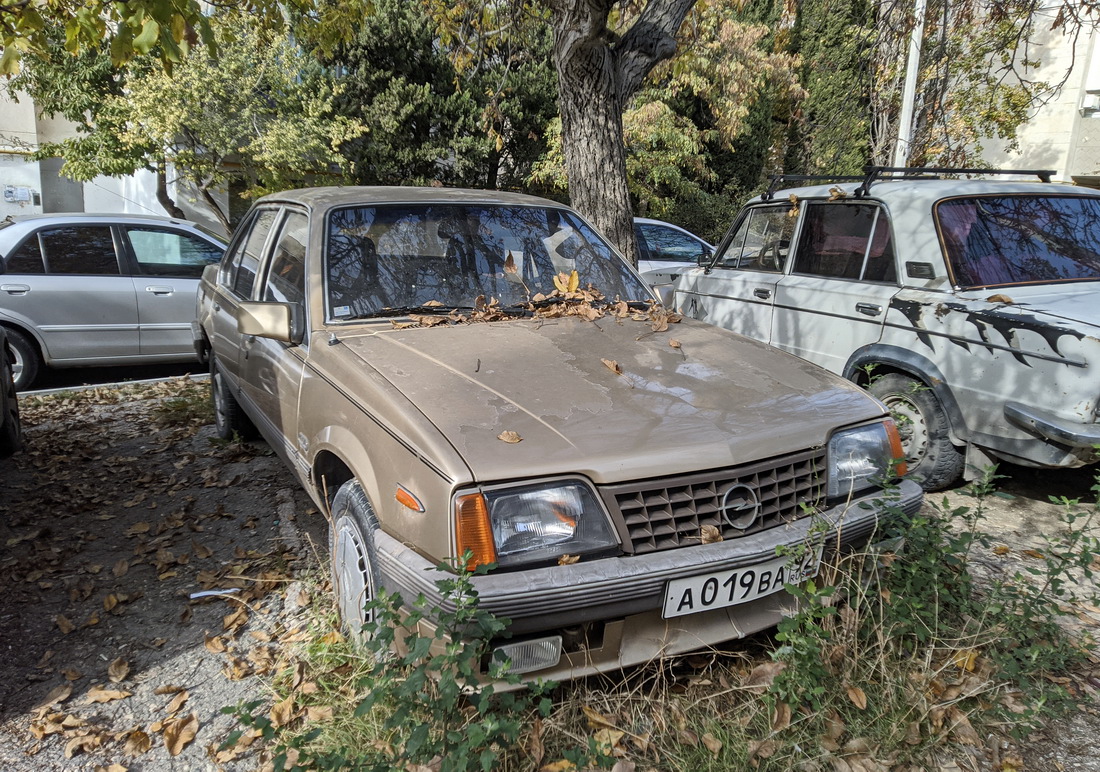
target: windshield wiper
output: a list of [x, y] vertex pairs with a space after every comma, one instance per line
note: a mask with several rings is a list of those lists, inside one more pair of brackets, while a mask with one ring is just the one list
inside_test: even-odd
[[377, 311], [342, 318], [346, 320], [358, 320], [374, 318], [385, 318], [403, 316], [413, 314], [446, 315], [452, 311], [471, 311], [476, 309], [472, 306], [462, 305], [442, 304], [444, 305], [415, 305], [381, 309]]

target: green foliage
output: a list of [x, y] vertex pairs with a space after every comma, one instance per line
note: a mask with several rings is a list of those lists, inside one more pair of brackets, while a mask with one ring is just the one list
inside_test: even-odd
[[[396, 770], [432, 764], [443, 772], [494, 769], [500, 756], [513, 750], [530, 718], [547, 716], [553, 704], [547, 695], [554, 684], [520, 685], [519, 676], [507, 673], [508, 662], [490, 659], [491, 642], [505, 636], [506, 622], [480, 608], [473, 576], [486, 570], [484, 565], [472, 573], [464, 569], [469, 556], [437, 567], [447, 575], [436, 582], [443, 598], [440, 607], [431, 607], [422, 595], [409, 607], [399, 596], [382, 593], [367, 605], [373, 612], [373, 621], [364, 627], [362, 651], [367, 666], [355, 685], [355, 694], [363, 695], [354, 707], [355, 720], [377, 726], [378, 738], [370, 747], [336, 747], [316, 743], [318, 731], [283, 738], [269, 719], [254, 712], [259, 704], [243, 705], [234, 710], [244, 725], [259, 728], [268, 739], [277, 739], [276, 758], [293, 749], [299, 764], [314, 769]], [[594, 755], [586, 748], [572, 751], [579, 761], [588, 762]], [[512, 691], [498, 693], [493, 682], [507, 685]]]

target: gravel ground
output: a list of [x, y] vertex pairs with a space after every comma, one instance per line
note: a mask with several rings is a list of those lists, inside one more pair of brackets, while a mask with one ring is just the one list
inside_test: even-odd
[[[324, 544], [325, 522], [282, 464], [264, 444], [220, 444], [203, 422], [165, 424], [157, 411], [185, 387], [178, 381], [140, 390], [103, 388], [41, 404], [23, 398], [28, 451], [0, 463], [0, 655], [4, 660], [0, 689], [0, 770], [255, 770], [265, 763], [247, 735], [233, 748], [220, 748], [238, 723], [221, 708], [267, 697], [262, 679], [279, 667], [282, 644], [304, 640], [311, 590], [298, 579], [304, 568], [319, 564], [313, 544]], [[1048, 502], [1049, 495], [1094, 498], [1092, 470], [1051, 472], [1010, 468], [1001, 488], [1014, 497], [988, 499], [985, 526], [1003, 546], [975, 561], [988, 574], [1014, 571], [1044, 547], [1043, 538], [1063, 528], [1060, 506]], [[987, 751], [974, 769], [1010, 769], [990, 762], [1002, 752], [1023, 758], [1021, 769], [1100, 771], [1100, 701], [1087, 673], [1075, 682], [1083, 709], [1074, 719], [1035, 734], [1019, 747]], [[1076, 632], [1093, 633], [1100, 622], [1100, 609], [1085, 604], [1070, 610]], [[951, 507], [975, 503], [960, 489], [930, 497]], [[219, 591], [219, 595], [193, 598], [202, 591]]]
[[[237, 723], [220, 709], [265, 696], [259, 678], [277, 666], [280, 642], [302, 637], [308, 594], [294, 580], [295, 568], [311, 556], [298, 525], [323, 533], [325, 522], [267, 446], [217, 444], [208, 425], [162, 426], [155, 421], [155, 406], [181, 387], [177, 382], [152, 391], [153, 399], [131, 400], [118, 390], [100, 389], [38, 407], [23, 399], [28, 451], [0, 464], [0, 652], [6, 677], [0, 680], [0, 768], [6, 770], [99, 769], [159, 770], [254, 769], [260, 765], [252, 748], [218, 749]], [[207, 590], [230, 592], [201, 599], [191, 594]]]

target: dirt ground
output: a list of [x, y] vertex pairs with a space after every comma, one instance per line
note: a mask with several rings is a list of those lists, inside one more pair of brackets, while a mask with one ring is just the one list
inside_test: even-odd
[[[311, 586], [298, 581], [304, 567], [318, 566], [317, 544], [324, 544], [325, 521], [265, 444], [237, 445], [216, 442], [210, 426], [161, 424], [156, 407], [181, 389], [177, 381], [141, 394], [104, 388], [42, 406], [23, 399], [28, 451], [0, 464], [0, 761], [2, 770], [251, 770], [263, 766], [247, 735], [231, 748], [219, 749], [238, 722], [221, 708], [264, 698], [262, 677], [277, 667], [280, 644], [306, 639]], [[1000, 488], [1013, 497], [988, 499], [986, 529], [1007, 548], [978, 557], [984, 572], [1012, 571], [1061, 526], [1060, 508], [1048, 501], [1049, 495], [1094, 499], [1092, 470], [1042, 471], [1010, 468]], [[1088, 706], [1076, 719], [1034, 735], [1020, 751], [1029, 770], [1100, 770], [1100, 717]], [[1100, 625], [1100, 608], [1073, 609], [1081, 632]], [[974, 504], [961, 488], [931, 497], [951, 507]], [[1082, 699], [1100, 708], [1097, 693], [1085, 680]], [[196, 598], [204, 590], [221, 594]]]

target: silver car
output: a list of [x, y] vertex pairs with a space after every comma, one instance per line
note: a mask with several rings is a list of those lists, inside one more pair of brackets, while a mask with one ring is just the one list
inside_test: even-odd
[[34, 382], [42, 366], [64, 367], [182, 361], [195, 359], [190, 329], [198, 280], [204, 267], [220, 260], [225, 243], [191, 223], [164, 217], [109, 214], [52, 214], [9, 217], [0, 224], [0, 324], [7, 328], [7, 338], [15, 357], [14, 369], [16, 388], [23, 391]]

